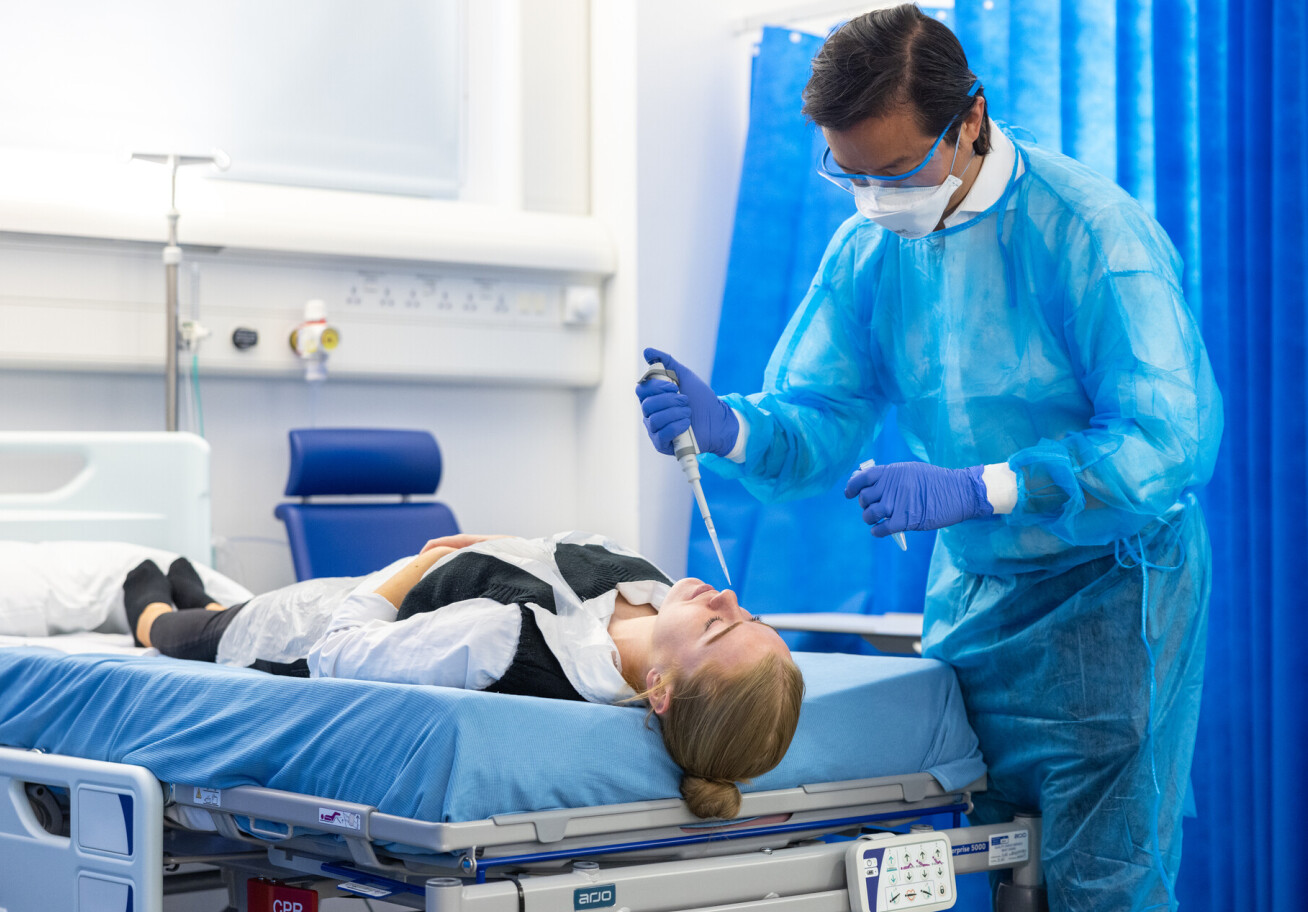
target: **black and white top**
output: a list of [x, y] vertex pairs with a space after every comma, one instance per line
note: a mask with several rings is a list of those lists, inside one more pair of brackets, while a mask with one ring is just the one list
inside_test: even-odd
[[411, 590], [398, 611], [375, 589], [413, 559], [409, 556], [363, 579], [311, 580], [250, 601], [219, 644], [219, 662], [250, 665], [253, 660], [289, 661], [307, 656], [311, 675], [446, 686], [605, 703], [617, 702], [635, 695], [621, 676], [620, 657], [607, 629], [618, 593], [632, 603], [660, 607], [670, 587], [670, 579], [643, 557], [603, 536], [571, 531], [544, 539], [494, 539], [462, 549], [439, 560]]

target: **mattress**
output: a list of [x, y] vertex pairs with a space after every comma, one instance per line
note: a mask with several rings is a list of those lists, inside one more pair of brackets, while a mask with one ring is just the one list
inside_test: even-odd
[[[385, 813], [435, 822], [473, 821], [496, 815], [677, 797], [680, 772], [663, 749], [656, 723], [639, 707], [599, 705], [432, 687], [345, 680], [274, 677], [258, 672], [160, 657], [59, 653], [43, 647], [0, 648], [0, 744], [144, 766], [162, 781], [218, 788], [253, 785], [370, 805]], [[799, 727], [788, 755], [778, 767], [742, 788], [747, 791], [928, 771], [947, 790], [962, 789], [986, 772], [951, 668], [927, 659], [796, 653], [807, 686]]]

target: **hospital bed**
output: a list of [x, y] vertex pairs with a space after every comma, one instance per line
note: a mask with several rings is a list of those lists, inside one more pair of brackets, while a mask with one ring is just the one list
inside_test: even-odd
[[[782, 764], [747, 787], [738, 820], [707, 822], [691, 815], [677, 796], [678, 773], [640, 709], [361, 681], [296, 679], [138, 654], [120, 633], [117, 651], [98, 650], [94, 640], [62, 650], [59, 636], [0, 648], [0, 881], [1, 909], [159, 910], [164, 893], [226, 885], [232, 909], [291, 909], [309, 893], [374, 897], [407, 908], [434, 910], [824, 910], [950, 907], [957, 873], [1011, 869], [1019, 888], [1039, 885], [1039, 818], [1020, 818], [996, 826], [960, 827], [973, 793], [985, 787], [984, 769], [950, 669], [928, 660], [800, 654], [808, 690], [795, 742]], [[50, 492], [0, 495], [0, 540], [124, 540], [205, 559], [208, 539], [208, 445], [186, 434], [0, 434], [0, 453], [72, 452], [86, 463], [73, 479]]]

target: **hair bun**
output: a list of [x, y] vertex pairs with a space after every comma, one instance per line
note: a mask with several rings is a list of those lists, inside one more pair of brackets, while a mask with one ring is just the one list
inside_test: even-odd
[[696, 816], [709, 818], [732, 819], [738, 815], [741, 802], [741, 794], [735, 782], [727, 779], [683, 775], [681, 782], [681, 794], [691, 810]]

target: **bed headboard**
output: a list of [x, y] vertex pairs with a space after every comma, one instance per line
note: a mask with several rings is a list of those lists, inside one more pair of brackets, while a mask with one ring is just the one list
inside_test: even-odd
[[[0, 539], [26, 541], [77, 540], [130, 542], [179, 553], [211, 565], [210, 447], [204, 439], [189, 433], [145, 432], [0, 432]], [[60, 476], [50, 480], [52, 466]]]

